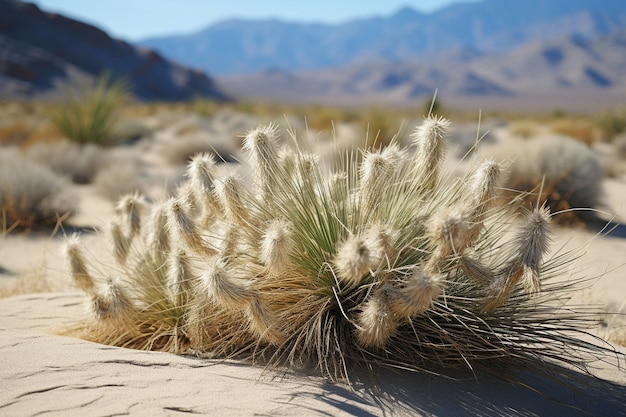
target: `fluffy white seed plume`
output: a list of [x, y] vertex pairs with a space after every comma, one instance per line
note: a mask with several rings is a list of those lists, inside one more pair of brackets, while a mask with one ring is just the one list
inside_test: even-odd
[[274, 313], [257, 297], [252, 297], [245, 310], [252, 332], [257, 335], [260, 339], [264, 340], [274, 345], [278, 345], [283, 342], [284, 338], [278, 330], [276, 326], [277, 324], [277, 320]]
[[246, 136], [243, 143], [243, 149], [249, 153], [253, 170], [264, 195], [267, 195], [271, 190], [276, 178], [279, 158], [276, 148], [277, 134], [277, 127], [274, 123], [269, 125], [261, 126], [250, 131]]
[[176, 306], [185, 306], [191, 293], [193, 276], [189, 258], [186, 252], [179, 248], [170, 258], [168, 266], [167, 280], [168, 294], [171, 302]]
[[235, 281], [231, 276], [226, 263], [223, 259], [215, 258], [209, 262], [206, 270], [201, 277], [201, 289], [215, 302], [223, 308], [231, 310], [242, 310], [246, 308], [250, 302], [250, 292], [247, 286], [242, 283]]
[[114, 255], [117, 262], [121, 265], [125, 264], [128, 256], [131, 244], [131, 240], [124, 232], [122, 226], [118, 220], [115, 220], [111, 223], [110, 230], [113, 243]]
[[202, 213], [202, 223], [206, 225], [212, 224], [215, 219], [215, 213], [216, 207], [214, 189], [215, 191], [215, 179], [213, 174], [215, 162], [212, 154], [205, 153], [201, 153], [194, 156], [189, 163], [186, 175], [190, 180], [179, 187], [178, 194], [179, 199], [188, 201], [192, 209], [192, 213]]
[[289, 223], [284, 220], [273, 220], [270, 224], [264, 234], [261, 243], [261, 260], [266, 267], [271, 275], [277, 276], [284, 272], [290, 264], [290, 255], [293, 245], [293, 234]]
[[278, 161], [279, 165], [287, 177], [293, 177], [296, 172], [296, 163], [297, 157], [295, 153], [292, 149], [287, 146], [282, 146], [278, 152]]
[[169, 252], [170, 248], [170, 234], [168, 228], [168, 209], [171, 202], [162, 202], [154, 205], [147, 220], [149, 233], [147, 239], [147, 247], [151, 248], [157, 254], [165, 254]]
[[395, 234], [390, 227], [379, 224], [375, 224], [366, 231], [364, 235], [364, 242], [369, 251], [371, 258], [372, 271], [381, 267], [390, 267], [393, 262], [396, 253], [394, 245], [395, 238]]
[[244, 187], [240, 179], [234, 174], [229, 174], [216, 182], [216, 193], [218, 200], [224, 211], [228, 220], [237, 223], [242, 226], [246, 226], [248, 215], [247, 210], [243, 202]]
[[74, 283], [77, 287], [86, 293], [92, 295], [96, 294], [96, 287], [94, 279], [89, 274], [86, 263], [81, 250], [81, 244], [79, 236], [77, 234], [73, 234], [65, 241], [64, 250], [65, 254], [70, 263], [71, 273]]
[[207, 198], [213, 193], [214, 185], [214, 179], [213, 172], [215, 163], [213, 155], [208, 153], [201, 153], [194, 155], [188, 165], [186, 175], [189, 179], [192, 187], [199, 201], [202, 201]]
[[440, 276], [436, 274], [428, 274], [420, 267], [415, 266], [412, 270], [410, 274], [404, 278], [401, 286], [397, 287], [394, 292], [390, 294], [390, 309], [392, 313], [402, 318], [409, 318], [425, 312], [430, 309], [434, 301], [439, 297], [443, 290], [443, 282]]
[[367, 152], [360, 167], [360, 180], [361, 202], [364, 212], [371, 213], [375, 211], [379, 204], [385, 191], [385, 187], [388, 186], [389, 182], [392, 178], [394, 171], [394, 166], [393, 162], [386, 154], [379, 152]]
[[167, 228], [177, 239], [183, 243], [192, 251], [198, 254], [210, 256], [216, 253], [214, 249], [209, 247], [202, 237], [194, 221], [189, 214], [189, 207], [179, 200], [173, 198], [168, 201], [167, 220]]
[[429, 221], [427, 225], [427, 235], [434, 249], [426, 268], [430, 272], [438, 272], [438, 266], [447, 261], [451, 255], [461, 255], [466, 248], [471, 244], [472, 223], [470, 221], [466, 212], [459, 209], [444, 209], [434, 215]]
[[91, 307], [93, 312], [97, 318], [104, 320], [127, 321], [131, 322], [135, 309], [131, 299], [126, 293], [123, 286], [116, 280], [108, 280], [104, 288], [103, 294], [92, 295], [92, 302]]
[[367, 244], [363, 238], [351, 235], [339, 247], [333, 263], [336, 272], [339, 279], [349, 287], [358, 286], [361, 282], [364, 275], [377, 266], [375, 265], [376, 259], [373, 259]]
[[501, 177], [502, 168], [499, 163], [493, 160], [486, 160], [481, 163], [471, 177], [469, 185], [468, 194], [474, 206], [484, 206], [491, 202], [496, 195], [497, 186]]
[[136, 192], [123, 196], [118, 202], [115, 211], [118, 216], [128, 227], [128, 238], [131, 239], [140, 231], [141, 223], [141, 212], [146, 205], [145, 197]]
[[362, 305], [361, 310], [357, 315], [356, 321], [357, 329], [356, 333], [358, 343], [362, 346], [368, 348], [379, 349], [384, 348], [389, 339], [397, 331], [398, 322], [391, 311], [389, 306], [388, 293], [394, 291], [388, 286], [384, 284], [381, 288], [376, 290]]
[[498, 307], [507, 302], [513, 289], [520, 283], [528, 293], [535, 293], [540, 291], [541, 287], [540, 277], [543, 257], [547, 251], [550, 239], [550, 227], [551, 219], [549, 209], [544, 207], [535, 209], [528, 214], [526, 221], [519, 229], [514, 241], [517, 248], [517, 252], [506, 266], [500, 278], [493, 282], [488, 291], [489, 295], [483, 306], [484, 310], [488, 311]]
[[530, 212], [524, 224], [520, 229], [517, 236], [516, 241], [520, 249], [518, 256], [518, 263], [522, 269], [522, 283], [524, 287], [528, 292], [532, 293], [540, 291], [541, 286], [540, 279], [541, 267], [544, 256], [548, 250], [550, 239], [550, 227], [551, 219], [549, 209], [543, 207]]
[[423, 186], [427, 189], [434, 189], [439, 178], [440, 165], [445, 155], [445, 148], [444, 138], [449, 129], [450, 123], [447, 119], [433, 115], [425, 119], [421, 125], [416, 128], [412, 135], [413, 141], [416, 146], [416, 150], [413, 162], [416, 173]]

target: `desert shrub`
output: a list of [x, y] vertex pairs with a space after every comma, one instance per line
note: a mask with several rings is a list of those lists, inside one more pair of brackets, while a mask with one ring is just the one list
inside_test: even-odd
[[616, 138], [613, 143], [615, 150], [616, 155], [620, 158], [626, 160], [626, 135], [622, 135], [622, 136]]
[[116, 201], [124, 195], [131, 193], [145, 193], [145, 187], [139, 177], [139, 174], [134, 164], [130, 163], [112, 163], [99, 170], [94, 179], [93, 184], [98, 193], [104, 197], [112, 201]]
[[626, 132], [626, 108], [619, 108], [601, 113], [595, 117], [595, 122], [602, 132], [602, 139], [606, 141], [612, 141], [617, 136]]
[[[574, 284], [558, 277], [568, 265], [562, 253], [548, 256], [551, 216], [547, 209], [536, 204], [519, 223], [496, 200], [501, 166], [492, 161], [477, 162], [462, 178], [447, 178], [440, 173], [448, 121], [432, 116], [416, 129], [410, 150], [393, 144], [381, 150], [369, 150], [355, 163], [350, 150], [332, 170], [323, 170], [313, 155], [276, 149], [276, 129], [267, 125], [249, 132], [244, 143], [250, 162], [252, 189], [233, 173], [216, 176], [213, 157], [201, 154], [194, 157], [176, 198], [150, 204], [136, 194], [120, 199], [110, 230], [117, 267], [99, 268], [112, 276], [95, 277], [82, 252], [78, 235], [70, 237], [65, 248], [74, 281], [90, 298], [94, 321], [78, 323], [74, 333], [93, 341], [127, 347], [222, 357], [236, 357], [287, 365], [313, 364], [330, 379], [347, 377], [355, 365], [379, 365], [419, 371], [435, 367], [484, 366], [506, 378], [510, 374], [498, 359], [534, 368], [555, 360], [584, 368], [588, 354], [601, 356], [614, 350], [575, 337], [596, 322], [590, 314], [571, 311], [563, 305]], [[504, 238], [513, 229], [514, 239]]]
[[505, 186], [514, 193], [523, 192], [527, 207], [544, 201], [554, 214], [554, 220], [564, 223], [575, 223], [584, 218], [593, 215], [593, 210], [599, 206], [602, 193], [602, 182], [604, 175], [599, 158], [591, 149], [577, 141], [568, 138], [547, 136], [530, 140], [514, 140], [504, 141], [491, 150], [490, 155], [497, 159], [510, 161], [511, 164]]
[[22, 158], [19, 153], [2, 150], [0, 154], [0, 214], [4, 228], [15, 226], [24, 229], [31, 229], [55, 225], [59, 220], [73, 213], [76, 208], [76, 199], [69, 190], [70, 183], [64, 178], [44, 167]]
[[533, 138], [539, 135], [541, 128], [539, 124], [535, 121], [529, 120], [518, 120], [510, 123], [508, 130], [511, 136], [518, 138], [525, 139]]
[[552, 123], [550, 127], [551, 131], [557, 134], [577, 140], [589, 146], [601, 139], [601, 133], [597, 126], [591, 121], [579, 119], [560, 119]]
[[66, 140], [54, 143], [44, 142], [37, 143], [24, 150], [24, 156], [28, 159], [42, 165], [46, 166], [56, 173], [70, 178], [74, 183], [81, 184], [91, 183], [99, 170], [108, 163], [108, 155], [107, 150], [92, 144], [80, 145]]
[[103, 146], [112, 144], [116, 141], [115, 124], [120, 107], [127, 100], [127, 87], [125, 83], [120, 81], [112, 81], [109, 75], [105, 74], [98, 79], [94, 87], [84, 84], [73, 86], [66, 89], [67, 96], [65, 102], [61, 104], [52, 117], [53, 122], [58, 129], [66, 138], [81, 144], [95, 144]]

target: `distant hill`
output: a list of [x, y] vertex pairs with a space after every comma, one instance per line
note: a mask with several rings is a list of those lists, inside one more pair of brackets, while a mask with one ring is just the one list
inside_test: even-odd
[[131, 91], [137, 98], [145, 100], [183, 100], [198, 96], [225, 99], [224, 93], [219, 90], [212, 79], [199, 70], [192, 70], [162, 58], [159, 54], [148, 49], [135, 47], [123, 41], [112, 38], [104, 32], [94, 27], [60, 15], [43, 12], [36, 5], [12, 0], [0, 0], [0, 99], [45, 97], [55, 95], [60, 84], [74, 77], [96, 77], [108, 70], [112, 76], [122, 78], [130, 84]]
[[218, 78], [219, 84], [236, 97], [270, 99], [285, 101], [345, 104], [412, 104], [431, 96], [437, 88], [444, 101], [479, 101], [486, 104], [511, 104], [522, 108], [526, 102], [533, 109], [559, 107], [587, 109], [597, 104], [626, 104], [626, 28], [592, 40], [571, 36], [557, 40], [527, 44], [505, 52], [484, 55], [461, 49], [442, 54], [434, 54], [426, 59], [415, 59], [405, 62], [391, 62], [361, 63], [333, 69], [301, 71], [270, 70], [248, 75], [237, 75]]
[[230, 20], [217, 23], [193, 34], [148, 39], [138, 44], [153, 48], [169, 58], [198, 69], [208, 70], [217, 75], [232, 75], [277, 69], [286, 71], [330, 68], [366, 62], [393, 61], [402, 62], [452, 49], [471, 50], [481, 54], [499, 53], [528, 43], [573, 36], [583, 39], [589, 39], [608, 34], [626, 26], [626, 0], [484, 0], [480, 2], [455, 4], [431, 14], [424, 14], [407, 7], [390, 16], [355, 20], [335, 25], [293, 23], [277, 20]]

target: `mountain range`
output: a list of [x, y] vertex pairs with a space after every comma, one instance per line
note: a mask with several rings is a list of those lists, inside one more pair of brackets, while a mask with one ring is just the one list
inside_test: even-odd
[[197, 97], [209, 97], [215, 99], [226, 99], [225, 94], [218, 89], [213, 79], [200, 70], [193, 70], [163, 58], [160, 54], [145, 48], [139, 48], [121, 40], [114, 39], [98, 28], [60, 15], [42, 11], [34, 4], [13, 0], [0, 0], [0, 99], [56, 97], [65, 84], [76, 78], [93, 79], [105, 72], [111, 73], [111, 77], [124, 79], [129, 85], [131, 92], [136, 98], [144, 100], [185, 100]]
[[567, 37], [590, 39], [608, 34], [626, 26], [626, 2], [622, 0], [483, 0], [479, 2], [454, 4], [433, 13], [424, 14], [408, 7], [402, 8], [391, 16], [360, 19], [334, 25], [289, 22], [278, 20], [224, 20], [192, 34], [147, 39], [138, 44], [153, 49], [175, 61], [219, 75], [245, 74], [274, 69], [290, 71], [335, 68], [360, 63], [375, 63], [381, 61], [396, 61], [403, 62], [449, 50], [471, 50], [481, 54], [500, 53], [522, 45]]
[[197, 97], [217, 99], [240, 98], [326, 104], [377, 104], [412, 105], [437, 91], [445, 101], [455, 104], [486, 107], [573, 108], [587, 109], [626, 103], [626, 2], [622, 0], [484, 0], [479, 2], [454, 4], [431, 14], [422, 14], [406, 6], [390, 16], [359, 19], [336, 25], [308, 24], [269, 20], [252, 21], [230, 20], [217, 23], [194, 34], [147, 40], [134, 45], [111, 37], [100, 29], [66, 17], [40, 10], [36, 5], [15, 0], [0, 0], [0, 98], [42, 98], [58, 93], [60, 85], [75, 77], [95, 77], [105, 71], [128, 80], [135, 97], [145, 100], [186, 100]]
[[586, 110], [599, 106], [626, 104], [626, 28], [589, 40], [575, 35], [544, 42], [532, 42], [504, 52], [482, 54], [470, 49], [460, 48], [404, 62], [384, 61], [352, 64], [344, 67], [320, 70], [295, 71], [271, 70], [250, 74], [219, 77], [218, 83], [234, 97], [295, 102], [314, 102], [322, 104], [384, 104], [409, 105], [432, 96], [436, 89], [443, 100], [459, 106], [465, 102], [474, 108], [478, 102], [487, 107], [497, 108], [503, 106], [511, 108], [547, 109], [557, 107]]

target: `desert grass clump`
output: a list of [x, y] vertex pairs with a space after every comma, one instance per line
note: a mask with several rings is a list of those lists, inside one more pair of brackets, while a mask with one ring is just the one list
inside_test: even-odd
[[181, 185], [180, 194], [165, 202], [147, 203], [136, 228], [127, 209], [118, 211], [115, 223], [135, 236], [121, 246], [126, 255], [97, 282], [110, 282], [109, 286], [84, 284], [88, 275], [72, 250], [68, 252], [75, 282], [91, 296], [95, 320], [76, 326], [81, 336], [94, 341], [128, 347], [225, 358], [242, 358], [271, 365], [313, 366], [330, 379], [349, 378], [354, 367], [388, 366], [417, 371], [459, 367], [483, 367], [507, 378], [504, 362], [537, 369], [555, 361], [585, 369], [587, 362], [616, 352], [602, 342], [585, 339], [596, 322], [590, 312], [567, 309], [567, 300], [575, 284], [560, 278], [569, 265], [566, 254], [549, 252], [551, 215], [548, 209], [537, 203], [523, 216], [498, 203], [502, 166], [491, 160], [476, 162], [464, 176], [445, 177], [439, 166], [444, 155], [447, 120], [431, 116], [415, 132], [413, 145], [406, 150], [395, 144], [380, 150], [368, 149], [363, 157], [349, 151], [327, 170], [313, 156], [297, 150], [290, 154], [293, 163], [285, 164], [275, 142], [273, 126], [263, 126], [249, 132], [244, 142], [254, 176], [248, 182], [233, 174], [217, 175], [209, 157], [199, 155], [190, 163], [188, 183], [195, 193]]
[[17, 151], [0, 150], [0, 220], [4, 230], [15, 227], [27, 230], [53, 226], [65, 219], [76, 211], [76, 200], [70, 189], [70, 182], [46, 168], [23, 158]]
[[563, 224], [576, 224], [592, 216], [601, 203], [604, 174], [600, 160], [594, 151], [578, 141], [564, 137], [554, 136], [547, 136], [531, 140], [511, 140], [502, 142], [491, 149], [490, 154], [497, 159], [510, 162], [507, 178], [504, 186], [516, 194], [521, 192], [525, 198], [527, 207], [538, 201], [545, 201], [553, 214], [554, 220]]
[[103, 74], [93, 87], [85, 83], [67, 88], [67, 96], [65, 101], [54, 114], [52, 118], [53, 123], [66, 138], [80, 144], [93, 144], [103, 146], [114, 144], [117, 140], [115, 126], [120, 108], [127, 99], [128, 95], [128, 88], [125, 82], [112, 80], [110, 74]]

